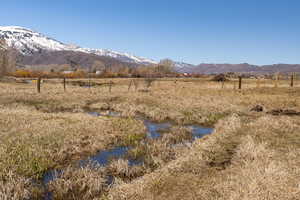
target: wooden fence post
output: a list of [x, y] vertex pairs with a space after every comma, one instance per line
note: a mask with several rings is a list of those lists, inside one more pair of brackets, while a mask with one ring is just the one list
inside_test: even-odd
[[291, 76], [291, 80], [290, 87], [293, 87], [294, 85], [294, 72]]
[[66, 91], [66, 78], [64, 77], [63, 79], [63, 83], [64, 91]]
[[132, 84], [133, 80], [131, 80], [128, 87], [128, 93], [130, 91]]
[[261, 78], [257, 77], [256, 86], [258, 88], [260, 88], [260, 79]]
[[139, 86], [139, 84], [138, 80], [134, 80], [135, 91], [137, 91]]
[[242, 88], [242, 76], [239, 76], [239, 84], [238, 89], [241, 90]]
[[41, 87], [41, 77], [38, 77], [37, 82], [37, 92], [40, 93]]
[[274, 87], [277, 88], [278, 86], [278, 82], [279, 76], [277, 72], [275, 75], [275, 80]]
[[90, 75], [89, 73], [88, 83], [88, 87], [90, 90], [91, 86], [91, 80]]
[[112, 86], [113, 82], [111, 80], [109, 83], [109, 91], [111, 94]]

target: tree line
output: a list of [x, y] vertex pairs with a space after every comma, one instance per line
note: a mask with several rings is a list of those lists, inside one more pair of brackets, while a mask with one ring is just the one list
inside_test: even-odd
[[163, 59], [158, 64], [148, 65], [143, 65], [132, 67], [125, 66], [121, 65], [106, 65], [100, 61], [96, 61], [89, 67], [81, 67], [80, 65], [70, 64], [59, 65], [41, 66], [31, 67], [31, 70], [22, 69], [10, 74], [16, 77], [28, 77], [32, 78], [37, 77], [54, 78], [58, 77], [75, 78], [85, 78], [89, 77], [96, 78], [132, 77], [141, 77], [150, 78], [170, 76], [176, 76], [175, 66], [173, 62], [168, 59]]
[[88, 72], [94, 73], [98, 71], [102, 72], [101, 73], [100, 76], [105, 77], [129, 77], [127, 76], [134, 77], [156, 77], [173, 76], [176, 74], [175, 65], [173, 61], [169, 59], [162, 59], [158, 64], [146, 65], [142, 65], [134, 67], [130, 67], [119, 65], [120, 66], [113, 65], [115, 66], [106, 66], [102, 63], [99, 61], [95, 61], [91, 68]]

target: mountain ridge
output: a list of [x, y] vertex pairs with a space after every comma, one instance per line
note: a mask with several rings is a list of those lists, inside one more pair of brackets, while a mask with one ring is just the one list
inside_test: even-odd
[[147, 58], [139, 57], [126, 53], [122, 53], [115, 51], [104, 49], [97, 49], [85, 48], [75, 45], [66, 44], [57, 40], [44, 35], [44, 34], [34, 31], [30, 29], [19, 26], [0, 26], [0, 39], [4, 39], [8, 45], [16, 48], [21, 54], [29, 56], [37, 52], [48, 51], [72, 51], [98, 55], [99, 56], [105, 56], [114, 58], [123, 62], [126, 62], [140, 64], [156, 64], [157, 62]]
[[[102, 61], [105, 65], [110, 67], [119, 65], [128, 67], [142, 65], [157, 64], [157, 62], [150, 59], [139, 57], [126, 53], [122, 53], [110, 50], [85, 48], [75, 45], [66, 44], [57, 40], [44, 35], [44, 34], [19, 26], [0, 26], [0, 39], [4, 39], [8, 46], [14, 47], [22, 54], [20, 64], [25, 65], [45, 65], [56, 64], [61, 65], [66, 64], [70, 64], [70, 59], [83, 67], [91, 67], [95, 61]], [[300, 64], [284, 64], [262, 65], [262, 66], [245, 63], [235, 64], [223, 63], [225, 64], [202, 63], [198, 65], [195, 65], [183, 62], [175, 62], [175, 70], [180, 73], [216, 74], [232, 72], [243, 73], [251, 73], [255, 74], [260, 73], [272, 73], [279, 72], [283, 73], [300, 72]]]
[[180, 68], [181, 72], [188, 73], [210, 74], [216, 74], [233, 72], [238, 73], [263, 74], [267, 74], [279, 72], [281, 73], [285, 73], [300, 72], [300, 64], [283, 64], [261, 65], [254, 65], [246, 63], [234, 64], [227, 64], [229, 63], [220, 64], [202, 63], [198, 65], [193, 65], [189, 67]]

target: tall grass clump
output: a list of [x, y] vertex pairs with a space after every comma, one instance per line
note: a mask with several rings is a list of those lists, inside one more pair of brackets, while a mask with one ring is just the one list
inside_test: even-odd
[[49, 183], [49, 188], [52, 193], [55, 200], [72, 200], [93, 199], [101, 196], [105, 193], [105, 189], [107, 186], [107, 178], [104, 174], [104, 169], [100, 167], [93, 164], [86, 165], [88, 166], [77, 168], [71, 166], [65, 169], [59, 177], [53, 181]]
[[38, 200], [42, 195], [42, 191], [37, 186], [33, 184], [32, 180], [24, 177], [18, 176], [13, 172], [12, 171], [8, 171], [5, 175], [0, 175], [0, 199], [3, 200], [7, 200], [34, 199]]

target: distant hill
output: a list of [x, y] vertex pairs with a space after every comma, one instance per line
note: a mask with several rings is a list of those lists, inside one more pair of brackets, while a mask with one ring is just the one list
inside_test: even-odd
[[46, 51], [42, 52], [37, 52], [30, 55], [22, 55], [19, 60], [19, 61], [22, 65], [35, 66], [40, 66], [41, 70], [43, 67], [41, 66], [54, 65], [71, 65], [76, 68], [83, 68], [88, 69], [86, 68], [92, 67], [95, 61], [100, 61], [104, 66], [109, 67], [115, 68], [118, 67], [135, 67], [139, 65], [135, 63], [133, 63], [123, 62], [111, 57], [103, 56], [81, 52], [69, 51]]
[[256, 65], [252, 65], [247, 63], [237, 64], [209, 64], [201, 63], [203, 64], [196, 65], [192, 65], [181, 67], [180, 70], [182, 72], [189, 73], [210, 74], [215, 74], [232, 72], [243, 73], [262, 74], [266, 74], [279, 72], [283, 73], [300, 72], [300, 64], [284, 64], [264, 65], [260, 66]]

